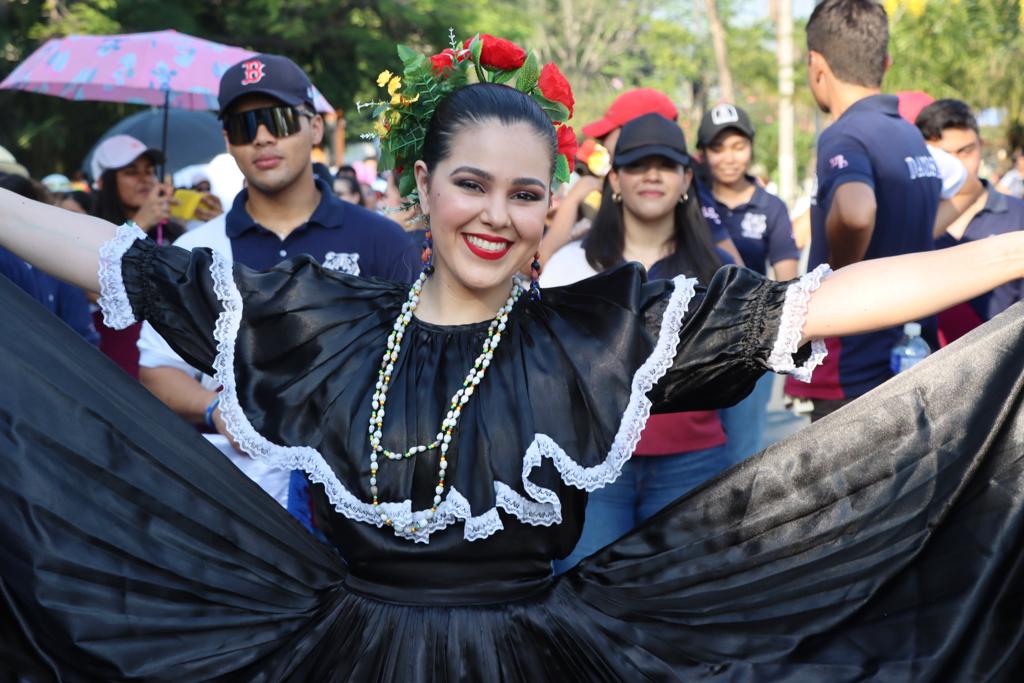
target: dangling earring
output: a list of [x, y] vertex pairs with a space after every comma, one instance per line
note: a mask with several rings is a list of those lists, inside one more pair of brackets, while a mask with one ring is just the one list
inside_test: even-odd
[[617, 204], [622, 202], [622, 197], [621, 193], [617, 192], [613, 192], [611, 196], [613, 202]]
[[428, 223], [428, 227], [425, 233], [422, 245], [421, 261], [424, 264], [423, 271], [429, 278], [434, 272], [434, 267], [432, 257], [432, 233], [429, 227], [429, 217], [427, 217]]
[[684, 192], [684, 194], [680, 197], [679, 202], [681, 204], [685, 204], [688, 200], [688, 192]]
[[541, 293], [539, 285], [539, 278], [541, 274], [541, 264], [539, 258], [539, 251], [535, 253], [534, 258], [531, 264], [531, 282], [529, 294], [531, 301], [540, 301], [541, 297]]

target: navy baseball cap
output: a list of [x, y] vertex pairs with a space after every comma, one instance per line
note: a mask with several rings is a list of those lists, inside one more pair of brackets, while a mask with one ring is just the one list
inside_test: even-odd
[[306, 104], [315, 111], [313, 86], [304, 71], [291, 60], [283, 56], [267, 54], [259, 54], [244, 60], [230, 67], [221, 78], [218, 98], [221, 118], [235, 100], [245, 95], [257, 93], [275, 98], [290, 106]]
[[685, 166], [690, 164], [684, 133], [677, 123], [669, 120], [659, 114], [651, 113], [636, 118], [622, 126], [620, 136], [616, 144], [613, 165], [616, 169], [625, 166], [647, 157], [660, 156]]
[[726, 130], [735, 129], [751, 140], [754, 138], [755, 130], [748, 115], [743, 109], [727, 103], [723, 103], [716, 106], [707, 111], [703, 117], [698, 130], [697, 142], [700, 149], [706, 149], [720, 133]]

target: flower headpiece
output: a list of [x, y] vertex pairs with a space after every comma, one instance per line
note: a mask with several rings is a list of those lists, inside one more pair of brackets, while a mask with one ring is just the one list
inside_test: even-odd
[[478, 81], [508, 85], [532, 97], [547, 114], [556, 130], [558, 149], [554, 179], [559, 182], [567, 182], [574, 167], [577, 144], [575, 132], [567, 123], [572, 116], [574, 103], [571, 87], [556, 65], [551, 63], [540, 66], [537, 56], [507, 40], [486, 34], [479, 34], [461, 44], [455, 38], [454, 31], [450, 30], [450, 47], [433, 56], [422, 55], [404, 46], [398, 46], [398, 54], [403, 64], [401, 76], [384, 70], [377, 78], [377, 86], [386, 89], [388, 100], [357, 104], [360, 110], [370, 107], [376, 120], [374, 130], [381, 143], [380, 167], [394, 170], [398, 176], [398, 190], [410, 206], [418, 201], [413, 165], [421, 155], [423, 142], [434, 111], [448, 94], [467, 84], [471, 65]]

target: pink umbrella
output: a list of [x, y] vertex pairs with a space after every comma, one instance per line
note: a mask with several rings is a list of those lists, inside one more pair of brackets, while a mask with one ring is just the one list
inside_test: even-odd
[[[111, 101], [194, 110], [218, 110], [217, 93], [221, 76], [231, 66], [257, 53], [240, 48], [223, 45], [170, 30], [165, 31], [103, 36], [75, 35], [49, 41], [35, 51], [0, 83], [0, 89], [19, 90], [51, 95], [73, 100]], [[330, 112], [334, 109], [315, 88], [314, 104], [319, 112]]]

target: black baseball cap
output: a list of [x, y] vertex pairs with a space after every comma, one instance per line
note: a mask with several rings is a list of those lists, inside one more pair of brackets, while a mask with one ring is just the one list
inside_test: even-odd
[[748, 115], [743, 109], [727, 103], [723, 103], [715, 106], [706, 112], [702, 119], [698, 132], [698, 148], [702, 149], [707, 148], [722, 131], [730, 129], [735, 129], [750, 139], [754, 138], [755, 130]]
[[230, 67], [221, 78], [218, 98], [221, 118], [235, 100], [245, 95], [257, 93], [275, 98], [290, 106], [306, 104], [315, 111], [313, 86], [304, 71], [291, 60], [283, 56], [267, 54], [259, 54], [244, 60]]
[[667, 119], [659, 114], [651, 113], [636, 118], [622, 126], [619, 139], [616, 143], [613, 163], [613, 167], [617, 168], [628, 165], [646, 157], [659, 156], [686, 166], [690, 165], [690, 160], [683, 131], [676, 122]]

